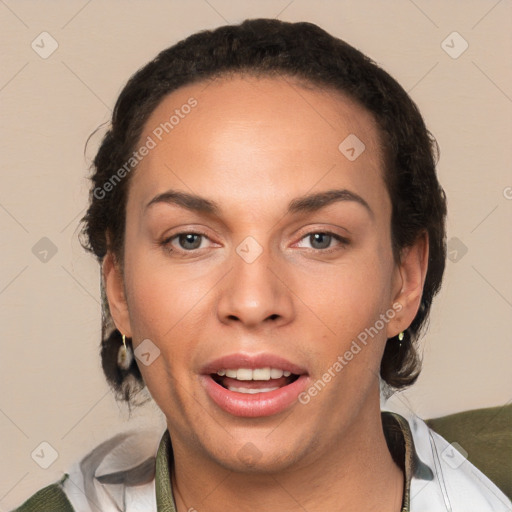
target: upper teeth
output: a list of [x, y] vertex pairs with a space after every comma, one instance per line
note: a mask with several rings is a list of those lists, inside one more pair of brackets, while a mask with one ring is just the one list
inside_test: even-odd
[[273, 379], [277, 379], [283, 377], [289, 377], [292, 373], [289, 371], [285, 371], [280, 369], [265, 367], [266, 368], [248, 369], [243, 368], [237, 369], [222, 369], [216, 372], [220, 376], [225, 376], [239, 380], [249, 381], [250, 380], [259, 380], [261, 381]]

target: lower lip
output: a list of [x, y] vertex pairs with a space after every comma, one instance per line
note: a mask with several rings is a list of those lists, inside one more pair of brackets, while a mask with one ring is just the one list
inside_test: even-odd
[[220, 408], [232, 415], [242, 417], [259, 417], [270, 416], [282, 412], [296, 402], [300, 393], [305, 390], [309, 379], [307, 375], [302, 375], [292, 383], [272, 391], [254, 394], [249, 394], [231, 391], [225, 388], [213, 380], [210, 375], [203, 375], [201, 378], [202, 383], [205, 388], [208, 395]]

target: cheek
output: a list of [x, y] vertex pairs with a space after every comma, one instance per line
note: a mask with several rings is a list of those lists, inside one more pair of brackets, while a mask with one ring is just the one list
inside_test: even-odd
[[176, 329], [182, 329], [194, 315], [194, 310], [206, 295], [210, 288], [208, 274], [192, 276], [186, 269], [186, 265], [173, 265], [162, 256], [163, 251], [144, 248], [139, 250], [134, 249], [126, 259], [126, 282], [129, 311], [134, 329], [142, 336], [148, 337], [153, 336], [158, 340], [164, 341], [172, 336], [172, 331]]
[[369, 322], [373, 323], [376, 317], [388, 307], [390, 295], [390, 276], [391, 268], [388, 258], [380, 258], [372, 254], [367, 257], [358, 253], [345, 262], [332, 269], [326, 269], [321, 279], [322, 287], [317, 286], [318, 280], [309, 280], [305, 288], [315, 291], [312, 294], [326, 316], [332, 319], [333, 330], [339, 333], [350, 331], [354, 335], [354, 329], [360, 329], [368, 326]]
[[165, 410], [170, 399], [178, 408], [184, 408], [184, 387], [190, 388], [189, 377], [189, 370], [192, 364], [192, 356], [197, 349], [197, 343], [201, 337], [198, 333], [205, 320], [205, 313], [199, 306], [208, 288], [198, 283], [192, 283], [186, 280], [179, 271], [171, 270], [168, 265], [156, 265], [146, 255], [135, 252], [126, 261], [126, 282], [129, 313], [133, 333], [135, 350], [140, 343], [148, 339], [155, 345], [149, 345], [158, 355], [152, 363], [146, 366], [141, 360], [137, 362], [145, 383], [155, 401]]
[[381, 252], [381, 257], [374, 251], [356, 254], [341, 265], [326, 267], [322, 273], [305, 278], [299, 294], [305, 304], [309, 306], [309, 311], [305, 310], [316, 327], [316, 342], [313, 346], [314, 353], [311, 360], [319, 362], [316, 368], [317, 373], [323, 373], [337, 361], [339, 356], [343, 356], [344, 374], [367, 372], [368, 368], [377, 371], [385, 344], [387, 322], [395, 315], [393, 310], [389, 315], [391, 294], [390, 273], [393, 267], [391, 256]]
[[154, 262], [149, 251], [134, 251], [125, 260], [127, 294], [130, 319], [135, 344], [149, 338], [160, 353], [160, 357], [150, 366], [139, 365], [145, 381], [150, 389], [153, 381], [170, 381], [173, 377], [180, 378], [184, 368], [190, 367], [190, 357], [198, 340], [197, 329], [204, 321], [204, 311], [199, 307], [208, 290], [207, 283], [187, 280], [181, 271], [161, 262]]

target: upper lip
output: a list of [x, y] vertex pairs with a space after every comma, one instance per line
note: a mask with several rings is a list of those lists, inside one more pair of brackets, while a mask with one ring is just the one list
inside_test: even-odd
[[297, 375], [308, 374], [306, 369], [279, 356], [267, 353], [252, 354], [248, 353], [233, 353], [235, 354], [226, 355], [209, 362], [201, 368], [201, 374], [213, 374], [222, 369], [236, 369], [245, 368], [250, 369], [263, 368], [267, 367], [285, 370]]

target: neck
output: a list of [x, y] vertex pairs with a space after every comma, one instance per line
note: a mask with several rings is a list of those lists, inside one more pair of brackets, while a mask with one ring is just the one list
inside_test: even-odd
[[175, 454], [172, 483], [177, 512], [225, 512], [227, 503], [230, 509], [247, 512], [257, 509], [269, 512], [290, 512], [300, 510], [318, 512], [327, 510], [349, 512], [361, 511], [400, 512], [404, 487], [404, 475], [392, 459], [383, 433], [378, 402], [376, 407], [368, 408], [367, 412], [363, 411], [350, 427], [311, 462], [300, 467], [293, 467], [283, 472], [273, 474], [235, 473], [206, 460], [194, 460], [194, 456], [178, 449]]

